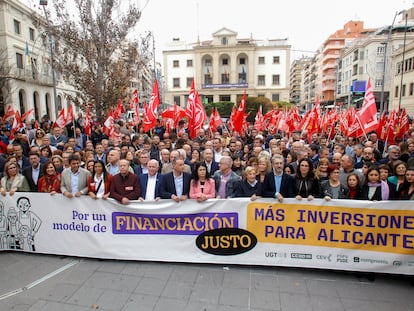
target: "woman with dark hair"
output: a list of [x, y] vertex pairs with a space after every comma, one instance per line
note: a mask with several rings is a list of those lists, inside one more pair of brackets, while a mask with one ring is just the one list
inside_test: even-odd
[[109, 196], [110, 187], [112, 179], [112, 175], [107, 172], [104, 162], [100, 160], [95, 160], [92, 174], [88, 178], [88, 194], [91, 198], [96, 199], [101, 198], [106, 200]]
[[61, 192], [60, 188], [61, 182], [61, 176], [57, 171], [55, 166], [52, 161], [49, 161], [44, 164], [42, 169], [43, 171], [43, 176], [39, 178], [38, 185], [38, 192], [46, 193], [50, 193], [52, 195], [56, 194]]
[[236, 173], [238, 176], [242, 177], [244, 174], [244, 170], [242, 157], [240, 154], [236, 154], [232, 156], [233, 163], [232, 166], [232, 171]]
[[346, 185], [343, 185], [340, 181], [339, 177], [340, 173], [340, 167], [336, 164], [329, 164], [327, 173], [329, 178], [321, 183], [321, 188], [322, 194], [326, 201], [330, 201], [332, 199], [347, 199], [349, 196], [349, 190]]
[[402, 188], [399, 199], [406, 200], [414, 200], [414, 166], [411, 166], [407, 168], [406, 173], [406, 180]]
[[42, 146], [40, 149], [40, 156], [41, 158], [45, 158], [50, 159], [52, 156], [52, 151], [50, 147], [51, 146]]
[[206, 164], [204, 162], [200, 162], [195, 164], [193, 177], [191, 181], [190, 186], [189, 199], [195, 199], [199, 202], [205, 201], [210, 198], [215, 198], [215, 181], [211, 177], [208, 172]]
[[321, 196], [320, 184], [318, 180], [314, 175], [313, 164], [311, 160], [307, 158], [304, 158], [299, 161], [297, 171], [294, 177], [294, 193], [297, 200], [302, 200], [303, 197], [310, 201]]
[[347, 186], [349, 190], [349, 199], [361, 199], [361, 182], [359, 177], [358, 174], [354, 173], [350, 173], [347, 177]]
[[378, 166], [374, 165], [368, 168], [366, 177], [363, 185], [361, 191], [361, 199], [365, 200], [376, 201], [389, 200], [389, 188], [387, 182], [381, 180], [380, 175], [380, 171]]
[[392, 176], [388, 177], [388, 182], [393, 184], [395, 187], [395, 194], [398, 198], [401, 188], [405, 182], [405, 177], [407, 169], [407, 164], [404, 162], [400, 160], [395, 160], [392, 168], [393, 174]]

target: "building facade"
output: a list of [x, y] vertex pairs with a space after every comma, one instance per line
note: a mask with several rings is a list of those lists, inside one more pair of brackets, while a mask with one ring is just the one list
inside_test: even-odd
[[0, 89], [0, 115], [4, 114], [5, 106], [10, 104], [22, 114], [33, 108], [36, 120], [47, 113], [53, 121], [62, 108], [67, 106], [69, 102], [68, 94], [74, 91], [66, 84], [58, 73], [53, 78], [52, 69], [51, 44], [56, 44], [49, 36], [47, 20], [41, 15], [17, 0], [0, 0], [0, 46], [2, 50], [1, 65], [9, 74], [9, 81]]
[[301, 87], [303, 78], [302, 74], [307, 66], [312, 62], [312, 57], [301, 57], [300, 59], [294, 60], [291, 66], [290, 71], [290, 102], [295, 104], [298, 107], [300, 107], [302, 102], [302, 96]]
[[224, 27], [213, 34], [211, 41], [198, 42], [194, 44], [187, 44], [178, 40], [172, 42], [163, 52], [165, 89], [165, 101], [171, 104], [175, 102], [185, 107], [192, 81], [194, 78], [196, 88], [204, 102], [231, 102], [236, 103], [238, 96], [242, 95], [245, 89], [248, 96], [267, 97], [273, 102], [284, 101], [288, 102], [290, 89], [289, 81], [290, 59], [290, 46], [285, 39], [277, 40], [257, 41], [252, 38], [246, 39], [237, 39], [237, 33]]

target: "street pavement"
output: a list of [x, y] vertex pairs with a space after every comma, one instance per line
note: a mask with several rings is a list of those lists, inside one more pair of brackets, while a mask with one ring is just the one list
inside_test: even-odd
[[305, 311], [309, 310], [322, 311], [350, 310], [361, 311], [387, 311], [414, 310], [414, 289], [411, 278], [405, 276], [378, 274], [362, 274], [325, 270], [272, 267], [150, 262], [105, 260], [12, 252], [1, 252], [0, 257], [0, 310], [59, 311], [113, 310], [132, 311], [150, 310], [165, 311], [186, 310], [203, 311], [231, 311], [258, 310]]

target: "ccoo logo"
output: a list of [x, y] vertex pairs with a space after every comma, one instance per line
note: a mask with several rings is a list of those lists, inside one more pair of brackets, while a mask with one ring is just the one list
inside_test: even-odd
[[222, 255], [224, 256], [241, 254], [250, 250], [254, 248], [257, 243], [257, 239], [255, 235], [248, 231], [243, 229], [237, 228], [220, 228], [204, 232], [197, 237], [196, 242], [197, 247], [201, 250], [207, 253], [215, 255]]

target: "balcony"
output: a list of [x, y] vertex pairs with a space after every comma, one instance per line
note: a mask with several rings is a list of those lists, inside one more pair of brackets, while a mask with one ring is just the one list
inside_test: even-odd
[[28, 69], [14, 68], [11, 72], [11, 77], [15, 79], [24, 81], [26, 82], [40, 85], [53, 86], [53, 81], [51, 76], [49, 75], [43, 74], [39, 74], [32, 71], [32, 69]]

